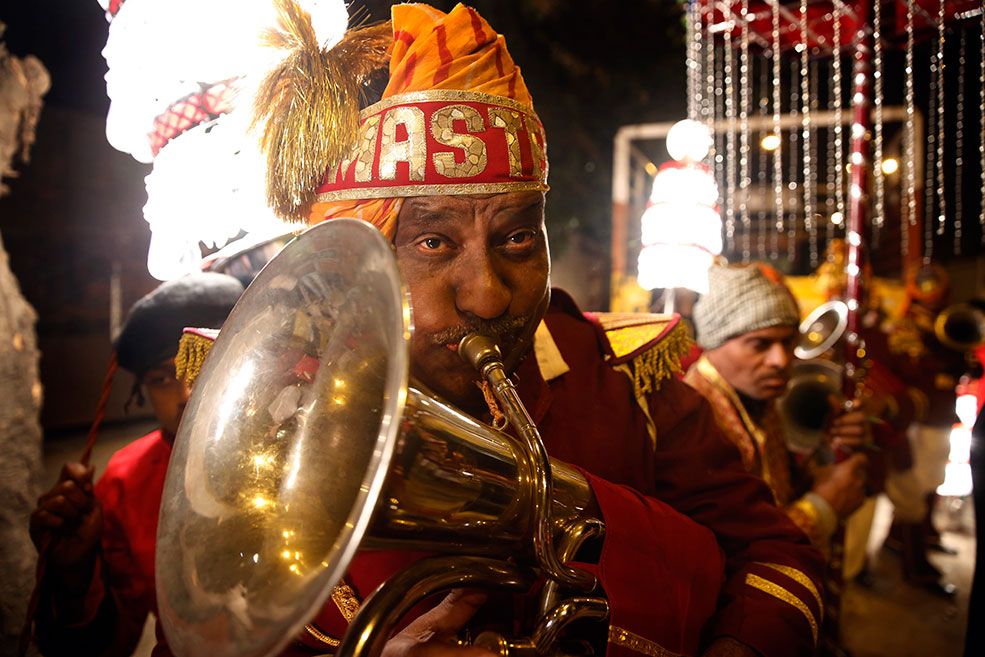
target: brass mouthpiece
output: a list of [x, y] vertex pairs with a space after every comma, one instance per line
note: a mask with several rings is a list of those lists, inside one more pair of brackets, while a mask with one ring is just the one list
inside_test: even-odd
[[485, 370], [489, 365], [496, 363], [501, 365], [502, 357], [501, 352], [495, 340], [485, 335], [477, 333], [469, 333], [459, 342], [458, 353], [462, 358], [484, 376]]

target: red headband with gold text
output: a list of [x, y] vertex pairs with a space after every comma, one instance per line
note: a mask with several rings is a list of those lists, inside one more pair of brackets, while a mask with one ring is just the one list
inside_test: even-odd
[[393, 96], [362, 110], [359, 140], [351, 154], [335, 171], [330, 171], [317, 191], [319, 202], [341, 200], [440, 195], [478, 194], [533, 190], [546, 191], [548, 167], [543, 126], [532, 109], [504, 97], [454, 90], [430, 90]]

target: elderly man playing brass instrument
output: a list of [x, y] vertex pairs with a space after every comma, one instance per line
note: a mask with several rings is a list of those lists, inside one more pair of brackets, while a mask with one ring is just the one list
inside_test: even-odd
[[[716, 266], [709, 270], [709, 292], [696, 304], [694, 318], [698, 344], [705, 350], [702, 356], [690, 369], [684, 379], [710, 402], [716, 419], [726, 436], [739, 448], [746, 469], [767, 482], [777, 502], [820, 549], [825, 549], [839, 521], [847, 517], [865, 501], [865, 454], [856, 453], [813, 478], [804, 468], [794, 468], [774, 402], [782, 395], [789, 380], [800, 320], [796, 301], [774, 270], [756, 264], [748, 266]], [[864, 411], [855, 410], [835, 415], [828, 429], [831, 446], [849, 448], [859, 445], [867, 435]]]

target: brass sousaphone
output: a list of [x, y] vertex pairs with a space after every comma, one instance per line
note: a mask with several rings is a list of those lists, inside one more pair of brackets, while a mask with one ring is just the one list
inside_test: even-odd
[[[474, 334], [463, 339], [459, 350], [490, 384], [519, 439], [479, 423], [409, 383], [407, 345], [411, 330], [409, 303], [390, 247], [376, 230], [359, 221], [341, 219], [317, 225], [289, 244], [262, 270], [231, 313], [198, 378], [175, 443], [165, 485], [157, 539], [156, 583], [159, 614], [171, 650], [183, 657], [273, 656], [296, 637], [323, 606], [358, 550], [369, 548], [424, 550], [438, 554], [414, 564], [383, 585], [364, 604], [335, 654], [378, 656], [400, 616], [425, 597], [452, 588], [471, 586], [525, 590], [535, 574], [547, 578], [538, 623], [521, 638], [486, 635], [483, 644], [513, 655], [549, 654], [571, 619], [608, 617], [606, 600], [587, 596], [597, 584], [591, 575], [564, 565], [585, 538], [601, 534], [602, 523], [590, 515], [591, 492], [585, 479], [571, 467], [550, 461], [504, 370], [494, 342]], [[575, 592], [575, 597], [560, 598], [562, 590]]]

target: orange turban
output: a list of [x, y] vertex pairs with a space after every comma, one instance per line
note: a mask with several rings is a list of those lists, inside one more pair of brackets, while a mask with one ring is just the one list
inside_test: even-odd
[[546, 190], [547, 166], [543, 129], [534, 113], [532, 100], [518, 68], [506, 49], [505, 40], [473, 9], [460, 4], [447, 14], [423, 4], [400, 4], [392, 7], [393, 48], [389, 64], [389, 81], [380, 102], [361, 111], [361, 140], [350, 157], [328, 172], [308, 215], [309, 224], [336, 217], [354, 217], [369, 222], [392, 240], [403, 197], [430, 195], [482, 193], [527, 190]]

